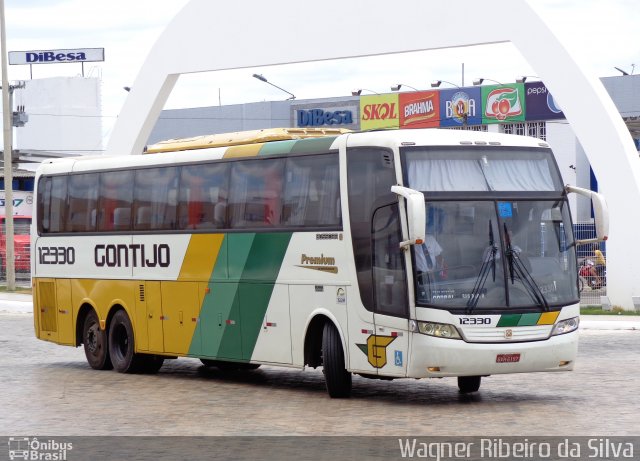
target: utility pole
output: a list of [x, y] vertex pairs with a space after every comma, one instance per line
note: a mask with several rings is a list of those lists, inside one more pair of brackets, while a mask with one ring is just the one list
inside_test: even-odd
[[5, 203], [5, 226], [6, 252], [5, 259], [7, 283], [7, 291], [15, 291], [16, 286], [15, 281], [15, 268], [14, 237], [13, 214], [13, 198], [12, 183], [13, 179], [12, 170], [12, 138], [13, 108], [9, 106], [10, 98], [9, 99], [10, 89], [8, 81], [6, 39], [6, 28], [4, 0], [0, 0], [0, 46], [2, 74], [2, 91], [3, 125], [4, 165]]

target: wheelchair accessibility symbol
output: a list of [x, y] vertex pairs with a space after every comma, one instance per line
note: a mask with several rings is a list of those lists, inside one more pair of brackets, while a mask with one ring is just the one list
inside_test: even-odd
[[394, 362], [395, 366], [399, 366], [402, 367], [403, 365], [403, 356], [402, 351], [395, 350], [394, 353], [395, 353], [395, 357]]

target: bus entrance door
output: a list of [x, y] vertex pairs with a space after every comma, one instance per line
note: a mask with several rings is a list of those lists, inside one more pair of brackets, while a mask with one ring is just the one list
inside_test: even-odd
[[400, 247], [402, 237], [397, 202], [377, 208], [373, 216], [372, 227], [372, 279], [374, 299], [374, 312], [375, 334], [372, 340], [374, 350], [375, 366], [379, 375], [392, 376], [405, 376], [407, 368], [408, 342], [408, 314], [407, 281], [405, 261], [405, 256]]

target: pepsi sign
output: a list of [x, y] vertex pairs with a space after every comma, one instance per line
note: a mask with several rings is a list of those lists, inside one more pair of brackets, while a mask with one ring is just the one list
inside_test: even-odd
[[526, 111], [526, 120], [545, 120], [565, 118], [564, 114], [546, 87], [540, 80], [536, 82], [529, 82], [525, 83]]
[[14, 65], [48, 64], [55, 63], [99, 62], [104, 61], [104, 48], [89, 48], [87, 49], [70, 49], [48, 50], [21, 51], [17, 52], [9, 52], [9, 64]]

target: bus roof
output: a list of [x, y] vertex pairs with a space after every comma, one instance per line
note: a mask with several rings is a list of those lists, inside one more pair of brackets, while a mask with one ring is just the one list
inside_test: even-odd
[[36, 174], [62, 174], [70, 172], [176, 164], [186, 162], [196, 162], [235, 158], [244, 158], [268, 155], [283, 154], [314, 153], [325, 151], [341, 136], [348, 136], [347, 147], [359, 147], [376, 146], [393, 149], [399, 146], [465, 146], [469, 148], [485, 146], [549, 148], [548, 144], [542, 140], [529, 137], [491, 132], [465, 131], [442, 129], [401, 129], [358, 132], [342, 129], [278, 128], [168, 140], [151, 146], [149, 152], [158, 155], [130, 155], [111, 157], [96, 155], [51, 159], [41, 162]]
[[169, 152], [217, 147], [225, 147], [241, 145], [256, 144], [274, 141], [291, 140], [329, 136], [337, 136], [352, 131], [345, 129], [311, 128], [272, 128], [266, 129], [207, 135], [178, 139], [172, 139], [164, 141], [148, 146], [145, 153], [150, 153]]

